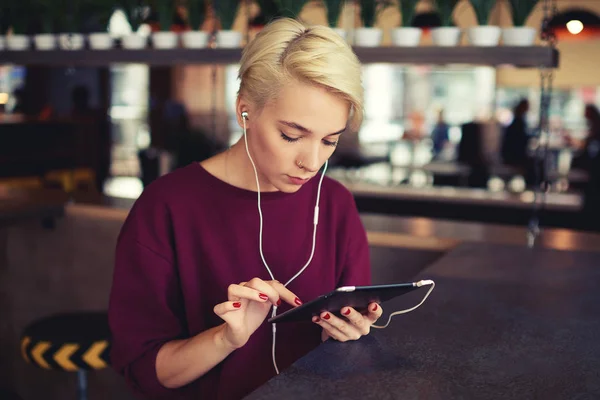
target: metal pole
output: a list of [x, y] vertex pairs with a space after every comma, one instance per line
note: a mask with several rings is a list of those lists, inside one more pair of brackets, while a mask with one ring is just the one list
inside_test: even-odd
[[77, 371], [78, 384], [77, 386], [78, 400], [87, 400], [87, 373], [85, 370], [81, 369]]
[[[548, 149], [550, 137], [549, 116], [552, 95], [553, 77], [553, 69], [544, 67], [540, 69], [540, 104], [539, 123], [537, 129], [535, 130], [537, 143], [534, 155], [534, 163], [535, 181], [533, 206], [532, 215], [530, 219], [527, 234], [527, 244], [529, 248], [534, 248], [536, 240], [540, 233], [540, 229], [539, 225], [540, 215], [544, 208], [546, 199], [546, 194], [549, 189], [547, 174], [548, 163], [547, 158], [549, 152]], [[557, 9], [555, 0], [544, 0], [543, 7], [544, 14], [540, 33], [542, 38], [550, 48], [555, 48], [556, 44], [556, 38], [549, 25], [552, 18], [556, 15]], [[542, 138], [546, 142], [542, 144]]]

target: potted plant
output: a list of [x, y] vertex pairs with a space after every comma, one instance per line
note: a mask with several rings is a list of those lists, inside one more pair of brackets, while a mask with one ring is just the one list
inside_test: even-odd
[[30, 40], [26, 33], [28, 28], [30, 11], [26, 1], [20, 1], [14, 0], [8, 2], [8, 5], [4, 6], [4, 11], [7, 16], [7, 24], [12, 30], [11, 34], [6, 36], [6, 46], [9, 50], [18, 51], [29, 49]]
[[535, 40], [536, 28], [525, 26], [526, 22], [539, 0], [508, 0], [511, 8], [511, 14], [514, 27], [504, 28], [502, 31], [502, 38], [504, 45], [511, 46], [532, 46]]
[[345, 30], [342, 28], [338, 28], [343, 9], [345, 5], [345, 0], [323, 0], [323, 6], [325, 7], [327, 20], [329, 26], [333, 29], [341, 36], [345, 39], [347, 35]]
[[437, 12], [440, 18], [441, 26], [432, 29], [432, 38], [433, 44], [437, 46], [450, 47], [457, 46], [460, 40], [461, 32], [460, 28], [456, 27], [453, 20], [453, 13], [460, 0], [435, 0], [435, 4]]
[[84, 37], [82, 33], [80, 33], [81, 27], [81, 10], [82, 0], [55, 0], [53, 4], [59, 17], [58, 23], [59, 33], [58, 39], [59, 47], [63, 50], [81, 50], [84, 46]]
[[286, 17], [295, 19], [299, 19], [299, 16], [307, 1], [308, 0], [278, 0], [280, 7], [280, 14], [282, 17]]
[[94, 30], [88, 36], [90, 48], [96, 50], [105, 50], [113, 47], [113, 38], [108, 32], [108, 28], [110, 20], [115, 10], [115, 0], [87, 0], [90, 14], [94, 16]]
[[208, 40], [208, 33], [202, 31], [202, 26], [206, 16], [206, 5], [204, 0], [188, 0], [187, 5], [187, 17], [190, 30], [183, 33], [182, 36], [182, 41], [185, 48], [202, 48], [206, 47]]
[[132, 29], [132, 33], [121, 38], [122, 47], [126, 49], [140, 49], [146, 47], [147, 41], [147, 37], [139, 31], [143, 22], [147, 4], [146, 4], [145, 0], [118, 0], [117, 4], [124, 12]]
[[359, 0], [360, 6], [360, 16], [363, 27], [356, 29], [355, 45], [359, 46], [370, 47], [375, 47], [380, 45], [382, 40], [382, 30], [374, 27], [378, 15], [381, 12], [391, 4], [386, 0]]
[[500, 39], [501, 31], [500, 27], [496, 26], [488, 25], [489, 18], [492, 10], [496, 4], [496, 0], [469, 0], [474, 10], [479, 26], [469, 28], [467, 33], [470, 43], [476, 46], [494, 46], [498, 45]]
[[253, 17], [248, 21], [248, 39], [251, 40], [270, 22], [281, 16], [280, 15], [280, 9], [279, 0], [255, 0], [259, 7], [259, 12]]
[[281, 8], [279, 2], [281, 0], [256, 0], [257, 4], [259, 5], [260, 11], [257, 17], [254, 18], [259, 20], [253, 24], [260, 28], [264, 27], [268, 23], [273, 20], [281, 16]]
[[158, 16], [159, 27], [160, 31], [152, 33], [152, 41], [155, 48], [162, 49], [175, 48], [177, 45], [178, 34], [170, 30], [173, 22], [173, 18], [175, 14], [175, 0], [155, 0], [154, 2]]
[[4, 50], [5, 46], [5, 38], [9, 27], [8, 8], [5, 6], [0, 6], [0, 50]]
[[216, 40], [217, 47], [230, 48], [241, 47], [242, 33], [232, 29], [233, 27], [239, 6], [240, 0], [213, 0], [213, 6], [220, 23], [221, 30], [217, 31]]
[[401, 14], [401, 27], [392, 29], [391, 35], [393, 44], [397, 46], [410, 47], [418, 46], [422, 34], [422, 30], [423, 29], [411, 26], [416, 11], [416, 7], [419, 0], [398, 0], [398, 7]]
[[41, 50], [53, 50], [56, 46], [56, 39], [55, 30], [57, 22], [61, 16], [58, 13], [53, 0], [36, 0], [33, 5], [33, 9], [36, 15], [39, 15], [40, 19], [40, 32], [34, 35], [33, 39], [36, 49]]

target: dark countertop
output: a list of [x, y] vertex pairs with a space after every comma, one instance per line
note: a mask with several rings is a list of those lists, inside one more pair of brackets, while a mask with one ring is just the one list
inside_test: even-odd
[[[338, 179], [352, 192], [354, 196], [402, 200], [439, 202], [442, 197], [445, 204], [457, 204], [471, 206], [500, 207], [508, 209], [532, 210], [535, 195], [529, 191], [521, 193], [512, 193], [507, 191], [493, 192], [486, 189], [463, 187], [439, 187], [435, 186], [425, 187], [418, 187], [406, 185], [391, 186], [365, 182], [356, 182]], [[546, 195], [545, 204], [545, 210], [576, 212], [581, 210], [583, 200], [581, 195], [577, 193], [559, 193], [553, 192]]]
[[[600, 399], [600, 258], [597, 253], [561, 251], [492, 244], [462, 244], [425, 270], [418, 278], [430, 278], [436, 280], [436, 288], [423, 306], [412, 313], [395, 317], [389, 328], [378, 330], [354, 343], [326, 342], [250, 395], [247, 399], [497, 399]], [[418, 291], [384, 306], [387, 311], [409, 307], [426, 292]]]
[[[370, 236], [370, 240], [372, 244], [390, 247], [409, 247], [445, 251], [450, 250], [464, 242], [481, 242], [508, 245], [526, 246], [527, 242], [527, 226], [515, 226], [476, 222], [450, 220], [437, 218], [411, 217], [394, 216], [371, 213], [361, 213], [361, 219]], [[536, 241], [536, 247], [563, 250], [575, 250], [600, 252], [600, 232], [588, 232], [557, 228], [553, 228], [543, 225], [544, 221], [543, 216], [540, 234]]]

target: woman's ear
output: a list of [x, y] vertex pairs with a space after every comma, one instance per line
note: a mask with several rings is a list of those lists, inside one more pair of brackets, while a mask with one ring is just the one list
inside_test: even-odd
[[236, 101], [236, 118], [239, 126], [242, 128], [244, 123], [243, 120], [242, 113], [246, 113], [247, 117], [246, 120], [247, 122], [250, 118], [250, 107], [249, 103], [245, 101], [242, 97], [243, 96], [238, 96], [238, 97]]

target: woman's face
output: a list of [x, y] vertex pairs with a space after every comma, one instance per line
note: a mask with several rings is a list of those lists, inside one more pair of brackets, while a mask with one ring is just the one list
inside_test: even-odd
[[[268, 102], [260, 112], [253, 111], [252, 105], [240, 97], [237, 106], [238, 121], [242, 127], [243, 122], [240, 116], [242, 111], [248, 111], [248, 118], [246, 122], [248, 146], [251, 155], [256, 165], [261, 185], [261, 191], [280, 191], [290, 193], [297, 191], [302, 185], [315, 176], [334, 151], [341, 134], [345, 130], [349, 115], [349, 104], [322, 88], [298, 82], [291, 82], [284, 86], [276, 100]], [[297, 165], [301, 162], [302, 168]]]

